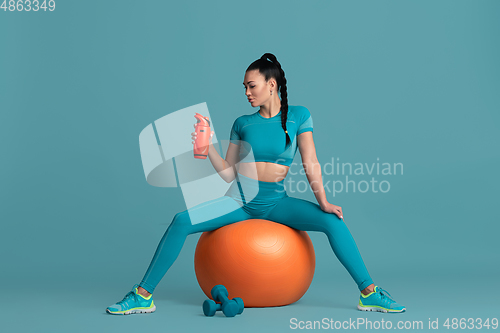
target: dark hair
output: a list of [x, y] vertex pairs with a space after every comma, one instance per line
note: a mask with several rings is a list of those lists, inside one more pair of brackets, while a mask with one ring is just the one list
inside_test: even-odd
[[[270, 53], [265, 53], [261, 58], [255, 61], [248, 67], [246, 71], [257, 70], [265, 77], [266, 83], [269, 79], [273, 78], [277, 81], [278, 89], [281, 99], [281, 119], [282, 127], [285, 133], [286, 137], [285, 150], [291, 141], [289, 136], [287, 132], [286, 126], [288, 111], [288, 106], [287, 91], [285, 74], [280, 64], [277, 60], [276, 56]], [[270, 61], [266, 60], [269, 59]]]

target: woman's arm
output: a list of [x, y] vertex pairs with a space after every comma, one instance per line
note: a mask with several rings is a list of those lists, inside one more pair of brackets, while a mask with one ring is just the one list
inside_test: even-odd
[[229, 143], [226, 155], [226, 159], [223, 159], [216, 150], [212, 143], [210, 142], [208, 155], [212, 164], [221, 177], [228, 183], [232, 182], [235, 179], [236, 165], [239, 153], [239, 146], [233, 143]]
[[[226, 154], [226, 159], [223, 159], [219, 154], [212, 143], [212, 137], [215, 132], [211, 131], [209, 142], [209, 149], [208, 156], [214, 168], [224, 181], [228, 183], [232, 182], [235, 178], [235, 165], [238, 161], [239, 155], [239, 145], [233, 144], [235, 143], [230, 143]], [[196, 139], [196, 131], [192, 133], [193, 144]]]
[[302, 163], [308, 180], [319, 205], [323, 211], [336, 214], [339, 218], [343, 218], [342, 210], [341, 207], [330, 204], [327, 200], [322, 180], [321, 165], [318, 163], [312, 131], [304, 132], [298, 135], [298, 144], [302, 159]]

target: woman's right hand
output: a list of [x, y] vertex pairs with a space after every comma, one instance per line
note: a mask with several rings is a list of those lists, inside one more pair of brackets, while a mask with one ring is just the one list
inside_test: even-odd
[[[195, 141], [197, 136], [196, 129], [195, 131], [191, 133], [191, 136], [193, 137], [191, 137], [193, 141], [192, 142], [193, 145]], [[195, 127], [193, 128], [196, 128], [196, 124], [192, 125]]]
[[[192, 137], [191, 137], [193, 141], [192, 142], [193, 145], [197, 137], [197, 135], [196, 131], [193, 132], [191, 134]], [[211, 131], [209, 139], [209, 145], [212, 145], [212, 138], [214, 134], [214, 131]], [[194, 128], [196, 128], [196, 124], [193, 124]]]

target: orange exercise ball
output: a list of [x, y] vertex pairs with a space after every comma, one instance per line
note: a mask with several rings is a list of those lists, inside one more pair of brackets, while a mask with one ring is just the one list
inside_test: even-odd
[[315, 267], [315, 255], [313, 245], [306, 231], [300, 231], [279, 223], [260, 219], [250, 219], [225, 226], [209, 232], [204, 232], [200, 237], [196, 248], [194, 261], [196, 277], [201, 288], [211, 300], [211, 290], [214, 285], [223, 284], [228, 290], [229, 298], [239, 297], [243, 299], [245, 307], [267, 307], [288, 305], [300, 299], [308, 289], [313, 279]]

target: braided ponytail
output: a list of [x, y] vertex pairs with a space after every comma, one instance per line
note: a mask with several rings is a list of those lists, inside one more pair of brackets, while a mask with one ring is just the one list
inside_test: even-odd
[[260, 73], [264, 75], [266, 81], [272, 78], [276, 79], [281, 99], [281, 121], [283, 130], [286, 136], [285, 151], [291, 142], [290, 138], [288, 134], [286, 126], [288, 113], [288, 103], [286, 82], [285, 74], [280, 64], [277, 60], [276, 56], [270, 53], [265, 53], [261, 58], [253, 62], [247, 69], [247, 71], [258, 69]]

